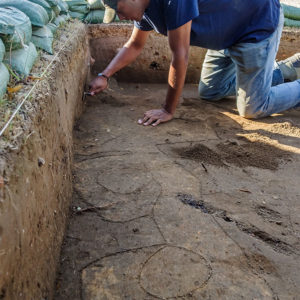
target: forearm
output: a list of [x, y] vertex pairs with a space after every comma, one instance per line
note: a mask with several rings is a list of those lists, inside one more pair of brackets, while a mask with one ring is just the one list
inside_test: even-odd
[[188, 61], [188, 56], [186, 53], [185, 55], [177, 56], [173, 56], [172, 62], [170, 67], [168, 81], [168, 89], [165, 104], [164, 106], [165, 110], [173, 115], [174, 114], [179, 101], [180, 95], [181, 95], [185, 80], [186, 73]]
[[110, 77], [115, 73], [135, 60], [140, 53], [141, 53], [142, 49], [134, 47], [129, 45], [130, 46], [125, 45], [113, 59], [105, 69], [103, 73], [109, 77]]

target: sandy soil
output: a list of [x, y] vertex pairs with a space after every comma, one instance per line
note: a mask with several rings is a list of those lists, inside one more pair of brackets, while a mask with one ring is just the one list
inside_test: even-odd
[[136, 122], [145, 110], [161, 106], [166, 88], [162, 85], [118, 85], [114, 83], [109, 91], [97, 97], [88, 99], [86, 111], [75, 128], [74, 194], [70, 220], [63, 247], [55, 299], [172, 299], [286, 299], [298, 299], [300, 291], [300, 247], [299, 243], [300, 231], [299, 179], [300, 173], [300, 129], [299, 110], [294, 110], [256, 121], [246, 120], [237, 115], [234, 99], [223, 100], [213, 105], [196, 98], [197, 86], [186, 86], [183, 96], [183, 100], [174, 120], [156, 128], [139, 126]]

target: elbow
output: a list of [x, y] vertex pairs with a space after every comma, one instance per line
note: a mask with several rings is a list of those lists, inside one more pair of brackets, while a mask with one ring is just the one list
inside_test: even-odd
[[177, 51], [173, 51], [173, 62], [180, 62], [187, 66], [188, 65], [189, 55], [189, 51], [187, 50], [179, 50]]

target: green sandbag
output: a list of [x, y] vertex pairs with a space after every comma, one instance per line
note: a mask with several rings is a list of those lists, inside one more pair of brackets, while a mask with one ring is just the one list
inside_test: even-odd
[[46, 26], [50, 29], [53, 35], [55, 34], [58, 28], [57, 25], [56, 25], [53, 23], [48, 23]]
[[71, 11], [81, 13], [87, 14], [89, 12], [90, 8], [87, 2], [83, 0], [69, 0], [65, 2], [68, 4], [70, 12]]
[[61, 14], [60, 17], [62, 17], [65, 21], [66, 23], [69, 19], [70, 20], [71, 17], [70, 17], [69, 13], [65, 14]]
[[17, 9], [13, 7], [8, 7], [6, 8], [0, 8], [0, 37], [1, 37], [6, 49], [6, 51], [15, 50], [23, 47], [24, 44], [28, 44], [30, 42], [32, 33], [32, 29], [30, 20], [24, 13]]
[[71, 6], [82, 5], [87, 5], [87, 2], [84, 0], [65, 0], [65, 1], [68, 5], [70, 9]]
[[[61, 10], [60, 6], [59, 5], [58, 0], [45, 0], [54, 12], [55, 14], [54, 18], [60, 14]], [[54, 19], [53, 18], [53, 15], [52, 18], [50, 20]]]
[[2, 62], [5, 52], [5, 48], [4, 44], [0, 38], [0, 62]]
[[61, 10], [59, 6], [57, 5], [58, 6], [53, 6], [52, 8], [56, 15], [57, 16], [60, 14]]
[[58, 5], [58, 1], [56, 0], [46, 0], [50, 6], [51, 7], [57, 6]]
[[98, 24], [103, 23], [103, 19], [104, 17], [105, 11], [101, 10], [94, 10], [90, 12], [89, 12], [85, 19], [85, 23], [92, 24]]
[[9, 77], [10, 79], [9, 73], [7, 69], [3, 63], [0, 63], [0, 100], [6, 92], [8, 81], [9, 83]]
[[32, 42], [36, 47], [46, 51], [47, 52], [51, 54], [53, 54], [53, 34], [51, 30], [46, 26], [44, 26], [44, 27], [33, 30], [32, 34], [32, 38], [31, 40]]
[[93, 10], [104, 10], [105, 8], [102, 2], [102, 0], [87, 0], [90, 6], [90, 9]]
[[286, 18], [284, 18], [284, 26], [292, 27], [296, 27], [300, 28], [300, 21], [298, 20], [294, 20]]
[[46, 11], [48, 15], [49, 19], [50, 21], [52, 17], [52, 13], [53, 11], [47, 1], [43, 0], [27, 0], [29, 1], [39, 5], [43, 7]]
[[4, 59], [4, 62], [10, 65], [12, 69], [21, 75], [23, 75], [28, 76], [32, 68], [34, 63], [37, 59], [38, 55], [35, 45], [33, 43], [29, 43], [28, 47], [27, 45], [22, 49], [15, 50], [10, 53], [11, 52], [6, 52]]
[[58, 0], [58, 5], [61, 11], [61, 12], [59, 13], [64, 14], [68, 13], [69, 9], [69, 7], [67, 3], [61, 0]]
[[71, 18], [75, 18], [81, 20], [82, 22], [85, 18], [86, 14], [75, 12], [69, 11], [69, 15], [70, 13]]
[[281, 4], [282, 8], [283, 8], [284, 16], [287, 18], [295, 20], [300, 20], [300, 8], [299, 8], [284, 4]]
[[52, 22], [54, 19], [55, 21], [56, 15], [55, 13], [52, 9], [52, 15], [49, 21], [50, 22]]
[[86, 14], [89, 12], [89, 7], [85, 4], [83, 5], [74, 5], [69, 7], [69, 11], [81, 13]]
[[64, 19], [63, 15], [59, 15], [53, 22], [56, 26], [59, 26], [65, 24], [66, 22], [65, 17]]
[[49, 22], [49, 18], [47, 13], [45, 9], [39, 5], [36, 4], [26, 0], [21, 0], [23, 1], [17, 0], [1, 0], [0, 3], [0, 7], [6, 7], [8, 6], [17, 8], [28, 16], [32, 24], [32, 25], [36, 26], [41, 27], [45, 25]]

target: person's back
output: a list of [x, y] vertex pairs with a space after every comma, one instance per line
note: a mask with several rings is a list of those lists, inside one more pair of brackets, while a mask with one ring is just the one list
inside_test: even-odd
[[224, 49], [234, 44], [241, 42], [258, 42], [266, 38], [275, 31], [278, 25], [280, 6], [279, 0], [253, 0], [249, 1], [241, 0], [181, 0], [177, 1], [163, 0], [151, 0], [149, 6], [146, 10], [142, 21], [134, 23], [140, 30], [151, 30], [153, 29], [162, 34], [167, 35], [167, 31], [177, 28], [192, 19], [191, 38], [191, 45], [217, 50]]

